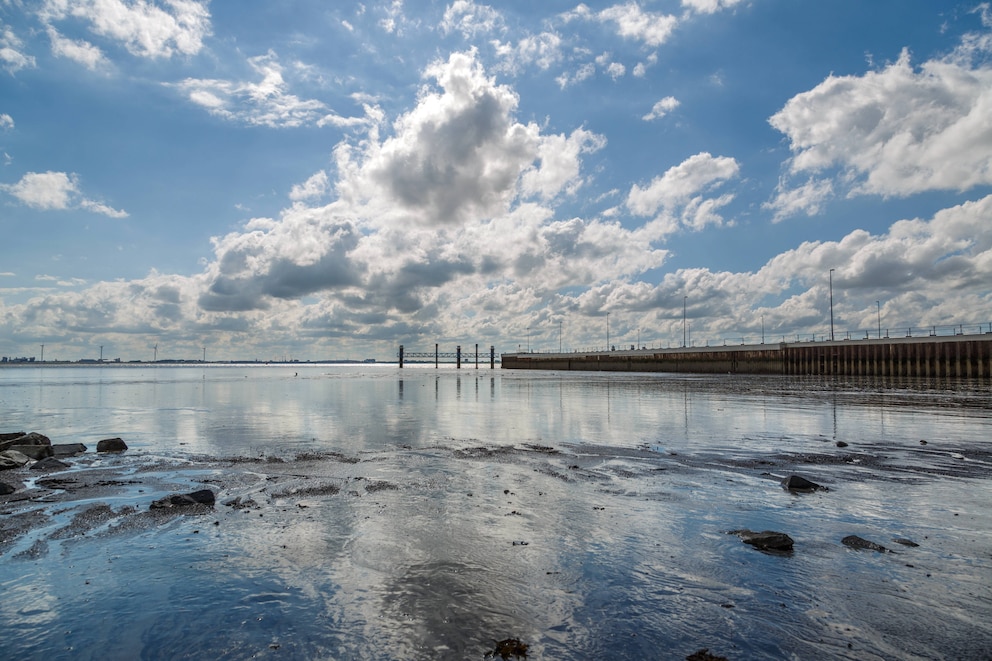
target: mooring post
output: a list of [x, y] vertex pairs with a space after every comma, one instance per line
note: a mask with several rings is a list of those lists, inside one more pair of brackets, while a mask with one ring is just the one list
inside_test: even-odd
[[494, 370], [495, 364], [495, 354], [494, 345], [490, 345], [490, 368]]
[[438, 345], [436, 342], [435, 347], [435, 367], [437, 370], [438, 366]]
[[476, 342], [475, 347], [475, 369], [479, 369], [479, 346]]
[[399, 350], [398, 354], [399, 362], [399, 368], [403, 369], [404, 363], [404, 347], [403, 345], [399, 345]]
[[459, 369], [461, 368], [461, 360], [462, 356], [461, 351], [461, 347], [459, 344], [456, 348], [456, 368]]

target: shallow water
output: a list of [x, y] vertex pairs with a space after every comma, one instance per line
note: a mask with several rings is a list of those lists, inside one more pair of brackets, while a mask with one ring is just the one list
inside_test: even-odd
[[[174, 658], [481, 659], [503, 638], [519, 638], [531, 659], [681, 659], [701, 648], [732, 659], [829, 658], [989, 658], [992, 654], [992, 401], [988, 383], [901, 382], [745, 377], [510, 372], [495, 370], [296, 365], [207, 367], [13, 368], [0, 370], [0, 431], [37, 430], [59, 442], [84, 442], [92, 448], [65, 475], [100, 474], [101, 490], [40, 490], [35, 501], [0, 502], [1, 658]], [[219, 493], [216, 508], [206, 514], [151, 517], [146, 510], [154, 498], [207, 486]], [[762, 553], [726, 532], [742, 528], [784, 531], [796, 540], [791, 555]], [[828, 485], [829, 490], [795, 496], [778, 486], [791, 473]], [[96, 456], [95, 442], [110, 435], [123, 437], [132, 449], [122, 456]], [[855, 552], [839, 541], [852, 533], [884, 545], [896, 553]], [[242, 509], [223, 505], [236, 497], [255, 503]], [[920, 546], [904, 547], [892, 539], [909, 538]]]

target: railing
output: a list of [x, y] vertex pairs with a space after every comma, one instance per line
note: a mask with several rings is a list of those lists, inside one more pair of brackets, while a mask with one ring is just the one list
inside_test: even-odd
[[[877, 328], [840, 331], [835, 331], [834, 336], [835, 341], [878, 340], [919, 337], [941, 337], [992, 334], [992, 322], [980, 323], [888, 328]], [[788, 343], [809, 343], [830, 341], [830, 333], [817, 333], [799, 333], [784, 335], [765, 334], [763, 338], [759, 334], [723, 337], [716, 340], [704, 339], [701, 344], [694, 340], [689, 342], [688, 348], [697, 348]], [[603, 346], [558, 349], [531, 348], [517, 353], [544, 354], [600, 353], [604, 352], [640, 350], [650, 351], [662, 349], [666, 350], [683, 348], [681, 343], [661, 345], [652, 343], [646, 344], [642, 342], [640, 347], [630, 343], [611, 343], [611, 347]]]

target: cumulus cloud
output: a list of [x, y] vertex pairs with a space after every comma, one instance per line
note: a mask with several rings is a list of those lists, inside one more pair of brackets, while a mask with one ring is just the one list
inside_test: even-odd
[[49, 27], [47, 32], [52, 45], [52, 51], [55, 56], [67, 58], [76, 61], [91, 70], [95, 70], [107, 64], [107, 60], [99, 48], [83, 40], [74, 40], [66, 38], [53, 28]]
[[674, 97], [668, 96], [655, 103], [651, 111], [641, 118], [645, 121], [650, 121], [662, 118], [670, 112], [678, 107], [681, 103]]
[[580, 4], [573, 10], [562, 15], [565, 21], [581, 19], [614, 25], [619, 35], [625, 38], [636, 40], [652, 47], [658, 46], [666, 42], [676, 27], [678, 20], [675, 16], [652, 12], [644, 12], [636, 2], [629, 2], [622, 5], [614, 5], [596, 13], [584, 4]]
[[781, 182], [777, 188], [777, 194], [772, 200], [763, 204], [761, 208], [773, 211], [772, 223], [777, 223], [787, 218], [802, 214], [811, 216], [819, 214], [823, 205], [834, 196], [834, 189], [833, 184], [829, 179], [817, 180], [811, 177], [806, 183], [797, 187]]
[[304, 184], [293, 185], [289, 196], [292, 201], [299, 201], [319, 199], [328, 193], [330, 185], [329, 179], [325, 171], [319, 171], [310, 177]]
[[[906, 196], [933, 190], [963, 191], [992, 183], [992, 69], [984, 59], [977, 66], [959, 50], [947, 58], [924, 62], [919, 68], [912, 67], [909, 52], [904, 50], [898, 60], [880, 70], [857, 76], [831, 76], [814, 88], [794, 97], [768, 121], [788, 137], [793, 155], [790, 164], [791, 174], [823, 177], [836, 167], [851, 195]], [[775, 208], [788, 209], [788, 200], [772, 202]], [[780, 197], [794, 195], [789, 190], [779, 190]]]
[[8, 114], [0, 113], [0, 128], [5, 130], [14, 128], [14, 121], [12, 117]]
[[467, 39], [480, 34], [492, 33], [502, 26], [502, 18], [496, 10], [487, 5], [479, 5], [470, 0], [456, 0], [446, 8], [440, 26], [442, 33], [447, 34], [454, 32], [459, 32]]
[[[205, 274], [206, 288], [197, 301], [204, 311], [229, 313], [270, 309], [284, 301], [316, 298], [304, 306], [308, 327], [346, 327], [376, 317], [382, 323], [441, 324], [451, 310], [461, 310], [468, 291], [480, 309], [498, 310], [503, 297], [518, 301], [555, 294], [557, 288], [582, 286], [612, 278], [627, 277], [662, 264], [668, 253], [651, 245], [651, 236], [638, 236], [618, 223], [579, 219], [555, 220], [551, 209], [540, 204], [562, 194], [574, 194], [584, 182], [581, 157], [604, 147], [604, 138], [581, 127], [567, 134], [541, 135], [539, 127], [515, 121], [516, 94], [486, 75], [473, 52], [459, 53], [429, 66], [426, 73], [437, 85], [425, 87], [415, 107], [395, 120], [392, 135], [381, 139], [375, 131], [358, 149], [344, 142], [336, 151], [339, 199], [324, 207], [307, 207], [302, 202], [316, 200], [331, 189], [329, 178], [321, 171], [293, 189], [295, 204], [277, 219], [254, 219], [242, 230], [214, 240], [214, 257]], [[501, 322], [494, 311], [490, 318], [494, 332]]]
[[372, 145], [360, 165], [348, 161], [339, 163], [339, 168], [352, 174], [344, 189], [367, 200], [383, 195], [388, 203], [420, 224], [438, 226], [485, 218], [504, 211], [515, 190], [518, 176], [536, 157], [539, 142], [537, 126], [517, 123], [511, 118], [519, 99], [509, 87], [497, 85], [486, 76], [474, 53], [454, 53], [447, 61], [439, 61], [428, 67], [426, 75], [436, 80], [442, 91], [425, 89], [416, 107], [395, 121], [395, 135], [379, 144]]
[[78, 175], [49, 171], [44, 173], [27, 172], [16, 184], [0, 184], [0, 190], [5, 191], [27, 206], [41, 210], [64, 210], [74, 208], [80, 208], [114, 218], [127, 218], [127, 213], [89, 199], [83, 196], [79, 188]]
[[706, 197], [722, 184], [739, 176], [739, 166], [735, 159], [728, 157], [714, 157], [708, 153], [703, 152], [687, 159], [678, 165], [668, 169], [663, 175], [654, 179], [645, 187], [636, 184], [631, 188], [625, 203], [630, 212], [639, 216], [659, 215], [645, 227], [645, 231], [660, 238], [677, 230], [681, 226], [697, 231], [708, 225], [722, 225], [725, 221], [718, 211], [733, 200], [733, 194], [723, 194], [716, 197]]
[[29, 68], [34, 68], [36, 60], [33, 56], [25, 55], [21, 50], [23, 47], [23, 43], [13, 30], [7, 26], [0, 24], [0, 64], [8, 73], [13, 74], [22, 69]]
[[167, 58], [177, 55], [194, 55], [202, 49], [203, 39], [211, 33], [210, 15], [205, 3], [192, 0], [172, 0], [129, 2], [121, 0], [46, 0], [39, 11], [39, 17], [47, 24], [73, 19], [86, 23], [93, 34], [121, 43], [133, 55], [151, 58]]
[[494, 40], [492, 44], [497, 56], [500, 60], [499, 70], [514, 74], [519, 73], [524, 67], [535, 66], [541, 70], [547, 70], [562, 60], [562, 40], [560, 36], [551, 32], [544, 32], [537, 35], [531, 35], [521, 38], [515, 45]]

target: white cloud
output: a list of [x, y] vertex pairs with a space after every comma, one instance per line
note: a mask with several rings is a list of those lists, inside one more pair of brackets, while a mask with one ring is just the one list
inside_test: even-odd
[[64, 210], [74, 208], [80, 208], [114, 218], [127, 217], [127, 213], [83, 197], [79, 189], [77, 175], [50, 171], [43, 173], [28, 172], [16, 184], [0, 184], [0, 190], [4, 190], [27, 206], [41, 210]]
[[0, 24], [0, 64], [8, 73], [13, 74], [22, 69], [29, 68], [34, 68], [36, 60], [33, 56], [26, 55], [21, 52], [23, 43], [9, 27]]
[[344, 185], [345, 189], [367, 200], [379, 198], [397, 210], [425, 225], [442, 225], [489, 217], [503, 211], [514, 192], [518, 176], [535, 158], [538, 145], [536, 126], [516, 123], [511, 116], [517, 105], [517, 96], [510, 88], [497, 85], [484, 74], [473, 53], [453, 53], [446, 62], [436, 62], [427, 69], [426, 75], [435, 79], [442, 91], [424, 90], [416, 108], [399, 118], [394, 124], [395, 136], [372, 146], [358, 169], [350, 162], [338, 164], [343, 172], [354, 171], [354, 175]]
[[557, 77], [556, 81], [562, 89], [581, 82], [590, 78], [595, 75], [596, 68], [594, 63], [586, 63], [580, 67], [572, 74], [564, 73]]
[[325, 171], [320, 171], [309, 177], [304, 184], [294, 185], [289, 196], [292, 201], [300, 201], [312, 199], [318, 199], [326, 195], [329, 190], [330, 184], [329, 179]]
[[182, 82], [171, 85], [185, 93], [190, 101], [204, 108], [210, 113], [228, 120], [269, 127], [297, 127], [307, 125], [317, 125], [354, 126], [367, 124], [367, 118], [344, 118], [334, 113], [324, 104], [316, 99], [304, 100], [288, 92], [288, 84], [283, 76], [283, 68], [274, 52], [270, 51], [265, 55], [248, 58], [248, 65], [262, 78], [257, 82], [233, 82], [224, 80], [188, 78]]
[[761, 208], [775, 211], [771, 222], [776, 223], [801, 213], [812, 216], [820, 213], [822, 205], [833, 197], [834, 191], [832, 182], [828, 180], [817, 180], [811, 177], [806, 183], [798, 187], [792, 187], [781, 183], [777, 188], [777, 194], [772, 200], [763, 204]]
[[0, 129], [8, 130], [14, 128], [14, 121], [12, 117], [8, 114], [0, 113]]
[[580, 176], [581, 154], [598, 151], [606, 145], [606, 139], [583, 129], [577, 129], [571, 136], [555, 135], [542, 137], [537, 156], [539, 161], [539, 166], [528, 170], [522, 175], [521, 186], [524, 195], [538, 195], [548, 201], [563, 190], [573, 195], [583, 183]]
[[120, 42], [131, 53], [138, 56], [154, 58], [197, 54], [203, 46], [203, 39], [211, 34], [210, 16], [205, 3], [189, 0], [162, 0], [161, 5], [149, 1], [129, 2], [121, 0], [47, 0], [39, 11], [40, 18], [47, 24], [72, 18], [88, 23], [90, 31], [97, 35]]
[[502, 25], [502, 18], [496, 10], [487, 5], [477, 5], [471, 0], [456, 0], [446, 8], [440, 28], [443, 34], [448, 34], [458, 31], [467, 39], [480, 34], [487, 34], [498, 30]]
[[655, 103], [650, 112], [641, 118], [645, 121], [650, 121], [662, 118], [670, 112], [678, 107], [681, 103], [674, 97], [668, 96]]
[[542, 70], [546, 70], [562, 60], [562, 40], [559, 35], [549, 32], [544, 32], [540, 34], [524, 37], [515, 45], [494, 40], [492, 44], [498, 57], [501, 61], [499, 69], [516, 75], [525, 67], [533, 65]]
[[654, 219], [639, 230], [652, 240], [661, 240], [683, 227], [697, 232], [709, 225], [720, 226], [727, 223], [719, 211], [733, 201], [735, 195], [727, 193], [713, 197], [707, 195], [724, 183], [739, 176], [739, 166], [732, 157], [715, 157], [705, 152], [693, 156], [668, 170], [660, 177], [656, 177], [645, 189], [635, 184], [630, 190], [625, 203], [631, 213], [641, 216], [651, 216], [657, 214]]
[[572, 11], [562, 15], [564, 20], [582, 19], [615, 24], [618, 34], [623, 37], [640, 41], [651, 47], [661, 45], [669, 38], [679, 21], [675, 16], [643, 11], [637, 3], [629, 2], [622, 5], [615, 5], [595, 13], [582, 3]]
[[53, 28], [49, 26], [48, 34], [51, 41], [53, 54], [76, 61], [91, 70], [95, 70], [107, 64], [107, 60], [99, 48], [83, 40], [73, 40], [65, 38]]
[[957, 51], [953, 57], [925, 62], [918, 70], [911, 67], [909, 51], [904, 51], [897, 61], [879, 71], [871, 71], [862, 76], [831, 76], [813, 89], [793, 97], [768, 121], [789, 138], [794, 157], [791, 162], [792, 174], [821, 174], [830, 168], [840, 168], [843, 179], [850, 182], [850, 194], [868, 194], [906, 196], [929, 190], [967, 190], [973, 187], [992, 184], [992, 66], [971, 66]]
[[691, 11], [703, 14], [712, 14], [718, 11], [738, 5], [742, 0], [682, 0], [682, 5]]

